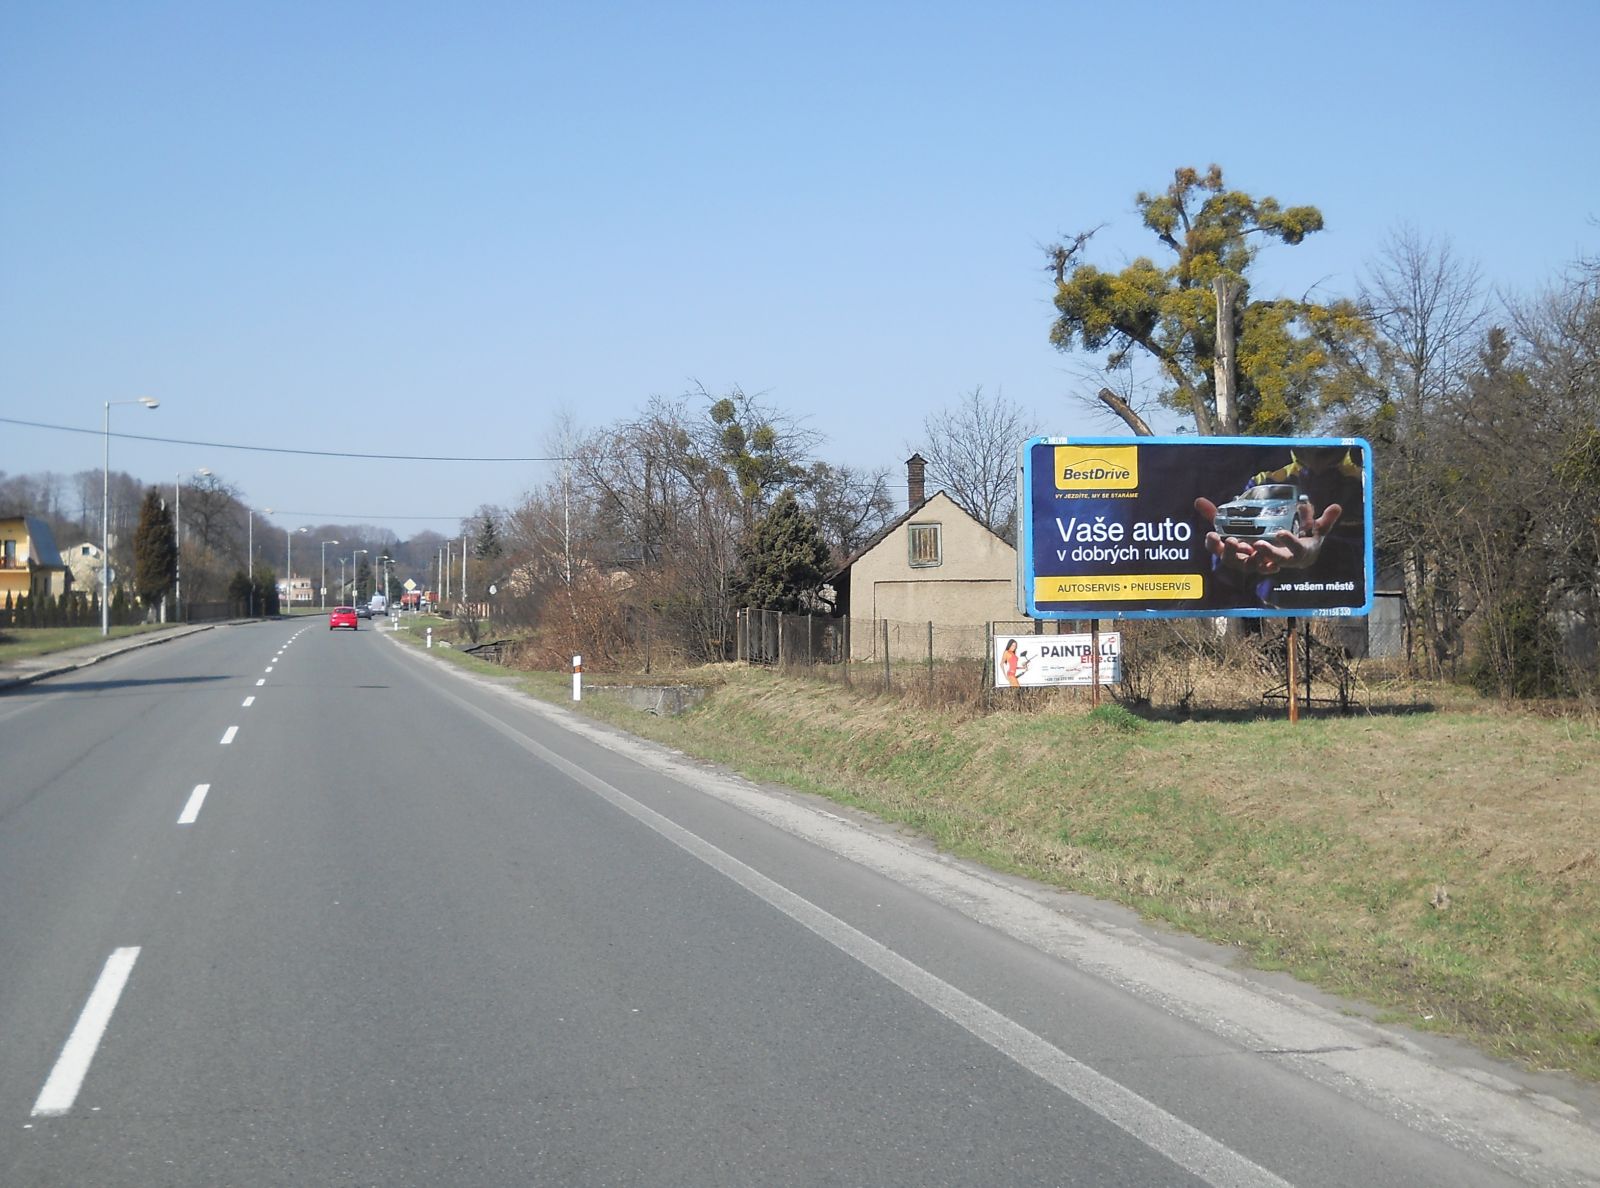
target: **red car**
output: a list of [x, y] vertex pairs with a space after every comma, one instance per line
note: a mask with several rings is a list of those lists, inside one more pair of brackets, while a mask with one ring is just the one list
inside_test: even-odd
[[358, 617], [355, 608], [350, 606], [341, 606], [333, 609], [329, 616], [329, 630], [341, 627], [347, 627], [352, 630], [358, 630]]

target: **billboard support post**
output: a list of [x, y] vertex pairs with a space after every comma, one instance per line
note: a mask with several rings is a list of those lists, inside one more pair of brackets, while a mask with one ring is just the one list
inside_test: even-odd
[[1305, 650], [1303, 672], [1304, 672], [1305, 702], [1309, 706], [1312, 702], [1312, 654], [1313, 634], [1308, 625], [1305, 635]]
[[[995, 634], [993, 620], [985, 620], [985, 659], [994, 656]], [[987, 679], [982, 682], [983, 688], [983, 706], [985, 713], [989, 712], [991, 705], [990, 691], [993, 681]]]
[[1288, 716], [1291, 724], [1298, 722], [1299, 718], [1297, 659], [1297, 618], [1291, 615], [1287, 620], [1286, 648], [1287, 652], [1287, 696]]
[[1097, 708], [1100, 703], [1100, 650], [1099, 619], [1092, 619], [1090, 625], [1092, 674], [1091, 675], [1091, 708]]

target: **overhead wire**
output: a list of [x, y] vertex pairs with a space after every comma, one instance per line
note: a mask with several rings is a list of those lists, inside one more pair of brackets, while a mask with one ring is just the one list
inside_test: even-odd
[[0, 416], [0, 423], [10, 424], [54, 431], [114, 437], [119, 439], [240, 451], [347, 459], [396, 461], [491, 463], [533, 463], [566, 461], [563, 456], [471, 456], [384, 454], [252, 445], [203, 441], [58, 425]]

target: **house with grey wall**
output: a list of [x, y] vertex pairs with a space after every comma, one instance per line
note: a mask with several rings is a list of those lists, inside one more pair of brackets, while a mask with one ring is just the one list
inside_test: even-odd
[[850, 657], [858, 660], [876, 658], [882, 649], [882, 623], [902, 624], [914, 631], [932, 623], [935, 653], [947, 658], [983, 656], [986, 623], [1017, 618], [1014, 548], [942, 491], [925, 494], [925, 460], [915, 454], [907, 461], [908, 509], [855, 554], [830, 580], [837, 609], [850, 617]]

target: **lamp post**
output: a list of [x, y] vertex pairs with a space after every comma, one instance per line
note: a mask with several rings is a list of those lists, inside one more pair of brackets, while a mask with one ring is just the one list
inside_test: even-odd
[[150, 410], [157, 408], [160, 401], [150, 397], [141, 397], [134, 400], [104, 402], [103, 440], [103, 489], [101, 569], [102, 637], [109, 635], [109, 597], [110, 574], [109, 537], [109, 467], [110, 409], [113, 405], [138, 404]]
[[[262, 509], [264, 517], [274, 515], [274, 509], [270, 507], [266, 507]], [[252, 577], [253, 575], [253, 564], [252, 566]]]
[[305, 534], [308, 530], [305, 526], [292, 531], [286, 529], [286, 573], [284, 586], [285, 592], [285, 597], [290, 613], [293, 609], [292, 590], [292, 538], [295, 533]]
[[320, 587], [321, 607], [325, 612], [326, 608], [326, 548], [328, 544], [339, 545], [339, 540], [321, 541], [321, 564]]
[[352, 554], [351, 561], [351, 580], [352, 584], [351, 597], [351, 604], [355, 605], [359, 579], [356, 559], [357, 555], [365, 555], [370, 552], [366, 549], [355, 549]]
[[249, 616], [254, 617], [254, 595], [255, 591], [253, 575], [253, 509], [247, 506], [247, 572], [249, 592], [247, 602], [247, 608]]

